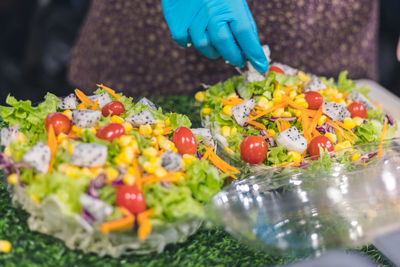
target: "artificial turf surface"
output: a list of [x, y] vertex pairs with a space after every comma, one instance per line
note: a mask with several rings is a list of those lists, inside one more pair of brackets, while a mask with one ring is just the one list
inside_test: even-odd
[[[11, 200], [5, 184], [0, 182], [0, 239], [11, 241], [13, 247], [9, 254], [0, 254], [0, 266], [267, 266], [273, 266], [287, 264], [299, 260], [299, 258], [270, 256], [267, 252], [254, 250], [240, 243], [220, 228], [207, 229], [203, 227], [185, 242], [177, 245], [169, 245], [162, 254], [153, 253], [141, 256], [134, 255], [121, 257], [117, 259], [107, 257], [101, 258], [93, 254], [85, 254], [79, 251], [73, 251], [67, 248], [60, 240], [29, 230], [27, 223], [28, 214], [22, 210], [11, 205]], [[197, 128], [200, 124], [199, 117], [199, 109], [194, 105], [193, 96], [170, 96], [154, 101], [167, 110], [187, 114]], [[364, 246], [359, 252], [368, 256], [381, 266], [392, 266], [373, 246]], [[4, 180], [4, 175], [0, 174], [0, 180]]]

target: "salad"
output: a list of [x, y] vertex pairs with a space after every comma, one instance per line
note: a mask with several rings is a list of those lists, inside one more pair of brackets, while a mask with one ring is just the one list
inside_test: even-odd
[[319, 157], [322, 150], [330, 152], [366, 143], [380, 141], [394, 137], [397, 129], [397, 124], [382, 108], [378, 103], [371, 101], [368, 96], [369, 90], [366, 86], [358, 88], [355, 82], [347, 78], [346, 70], [340, 74], [337, 81], [309, 74], [280, 63], [272, 63], [266, 75], [258, 74], [250, 64], [248, 71], [218, 84], [207, 87], [207, 91], [200, 91], [195, 96], [196, 100], [202, 104], [201, 114], [204, 125], [210, 128], [219, 146], [218, 150], [223, 157], [239, 168], [243, 174], [260, 171], [273, 167], [278, 167], [295, 163], [300, 165], [305, 157]]
[[14, 200], [31, 214], [28, 222], [31, 229], [55, 236], [65, 241], [68, 247], [115, 257], [129, 253], [145, 253], [156, 250], [161, 251], [166, 244], [182, 241], [197, 229], [204, 215], [204, 205], [220, 190], [228, 176], [234, 177], [238, 172], [215, 154], [212, 135], [206, 128], [190, 129], [191, 123], [186, 116], [174, 113], [165, 113], [145, 97], [135, 103], [132, 98], [116, 93], [106, 86], [100, 85], [93, 95], [87, 97], [80, 89], [62, 99], [49, 92], [40, 104], [33, 106], [30, 101], [19, 101], [9, 95], [6, 101], [9, 106], [0, 106], [0, 115], [9, 127], [1, 129], [1, 143], [4, 152], [0, 153], [2, 169], [7, 173]]

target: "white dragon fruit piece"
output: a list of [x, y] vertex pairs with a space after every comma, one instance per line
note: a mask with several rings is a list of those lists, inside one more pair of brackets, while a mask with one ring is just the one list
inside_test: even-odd
[[279, 68], [282, 69], [285, 74], [288, 75], [294, 76], [297, 75], [298, 71], [298, 69], [297, 69], [285, 64], [277, 62], [275, 62], [271, 64], [271, 67], [274, 66]]
[[[265, 79], [265, 77], [259, 73], [258, 72], [252, 65], [248, 60], [247, 64], [248, 70], [247, 75], [251, 74], [251, 77], [254, 78], [258, 78], [257, 81], [261, 81]], [[263, 45], [262, 48], [265, 55], [269, 63], [271, 60], [270, 56], [271, 52], [270, 49], [268, 45]], [[258, 77], [256, 74], [256, 73], [260, 75]], [[250, 82], [252, 82], [251, 80]]]
[[96, 222], [104, 222], [104, 221], [108, 216], [112, 214], [113, 210], [112, 206], [106, 203], [101, 200], [93, 198], [87, 194], [83, 193], [80, 196], [79, 201], [83, 208], [87, 210], [91, 216], [95, 219]]
[[151, 101], [145, 97], [142, 98], [137, 102], [142, 104], [146, 106], [147, 106], [152, 109], [155, 110], [157, 110], [157, 108], [155, 104]]
[[23, 155], [22, 160], [23, 162], [27, 164], [38, 172], [43, 173], [47, 173], [49, 166], [51, 155], [50, 148], [46, 145], [41, 142], [39, 142]]
[[202, 136], [202, 141], [204, 145], [210, 147], [214, 147], [215, 145], [210, 129], [206, 128], [195, 128], [190, 130], [193, 132], [191, 133], [196, 134]]
[[97, 120], [98, 122], [101, 118], [101, 111], [95, 110], [83, 109], [81, 110], [76, 110], [72, 111], [72, 123], [81, 128], [95, 127]]
[[75, 94], [71, 93], [71, 94], [61, 99], [58, 104], [59, 109], [65, 110], [70, 109], [76, 109], [78, 104], [77, 98], [76, 98]]
[[151, 124], [155, 124], [157, 122], [149, 110], [144, 110], [136, 114], [125, 119], [126, 121], [130, 123], [135, 127], [137, 127], [141, 125]]
[[101, 109], [102, 108], [107, 104], [111, 102], [113, 102], [112, 101], [108, 93], [104, 92], [105, 93], [100, 93], [102, 94], [88, 96], [88, 97], [92, 102], [96, 102], [94, 101], [98, 100], [98, 105]]
[[355, 102], [357, 102], [363, 104], [367, 110], [370, 110], [375, 109], [374, 105], [363, 95], [360, 93], [356, 91], [352, 91], [347, 97]]
[[350, 112], [348, 110], [345, 105], [337, 103], [331, 102], [324, 102], [322, 106], [322, 109], [323, 113], [329, 117], [334, 121], [339, 121], [343, 122], [345, 118], [347, 118], [351, 116]]
[[70, 161], [73, 165], [81, 167], [98, 167], [102, 166], [106, 163], [107, 159], [108, 150], [107, 146], [99, 144], [87, 143], [82, 143], [74, 146]]
[[249, 118], [249, 114], [256, 104], [256, 102], [254, 99], [250, 99], [245, 101], [244, 102], [233, 107], [231, 108], [233, 117], [240, 126], [244, 126], [246, 122]]
[[162, 162], [161, 164], [167, 171], [172, 172], [177, 172], [181, 170], [182, 168], [182, 156], [179, 154], [172, 151], [166, 150], [168, 151], [164, 152], [161, 158]]
[[283, 131], [278, 135], [276, 139], [277, 143], [284, 147], [289, 151], [295, 151], [301, 154], [307, 149], [308, 143], [304, 136], [299, 132], [297, 128], [293, 126]]
[[8, 128], [2, 128], [0, 134], [0, 139], [1, 137], [0, 144], [0, 145], [4, 146], [8, 146], [12, 141], [17, 139], [18, 135], [19, 132], [18, 127], [12, 127]]
[[310, 81], [305, 89], [305, 92], [312, 91], [318, 91], [326, 89], [327, 87], [317, 76], [313, 75]]

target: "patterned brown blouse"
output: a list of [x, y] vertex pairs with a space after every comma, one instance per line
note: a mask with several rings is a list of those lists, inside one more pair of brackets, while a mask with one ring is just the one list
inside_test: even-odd
[[[234, 68], [221, 60], [210, 60], [203, 56], [193, 48], [181, 48], [172, 40], [161, 10], [161, 0], [94, 0], [70, 58], [69, 79], [73, 85], [88, 90], [93, 89], [95, 84], [100, 82], [131, 95], [154, 95], [190, 92], [199, 88], [202, 83], [213, 84], [236, 74]], [[377, 78], [376, 62], [378, 6], [379, 0], [332, 0], [328, 1], [318, 0], [247, 0], [257, 24], [261, 43], [270, 45], [272, 59], [319, 75], [336, 76], [342, 70], [348, 69], [352, 78]]]

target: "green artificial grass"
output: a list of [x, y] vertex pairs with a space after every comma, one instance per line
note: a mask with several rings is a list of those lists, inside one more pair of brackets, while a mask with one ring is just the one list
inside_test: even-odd
[[[287, 264], [299, 260], [299, 258], [270, 256], [267, 252], [254, 250], [237, 241], [222, 229], [218, 228], [207, 229], [203, 227], [196, 234], [192, 236], [184, 243], [176, 245], [169, 245], [162, 254], [153, 253], [141, 256], [134, 255], [121, 257], [117, 259], [107, 257], [101, 258], [93, 254], [85, 254], [79, 251], [71, 251], [58, 239], [35, 232], [30, 231], [27, 224], [28, 214], [22, 210], [11, 205], [11, 200], [5, 184], [0, 182], [0, 238], [11, 242], [13, 247], [11, 252], [7, 254], [0, 254], [0, 266], [262, 266]], [[166, 109], [165, 110], [188, 114], [193, 123], [194, 127], [200, 127], [199, 108], [195, 106], [192, 95], [163, 97], [155, 102]], [[366, 255], [382, 266], [392, 266], [373, 246], [367, 246], [355, 251]], [[0, 175], [0, 180], [4, 180], [4, 175]], [[0, 119], [0, 129], [2, 124]]]

